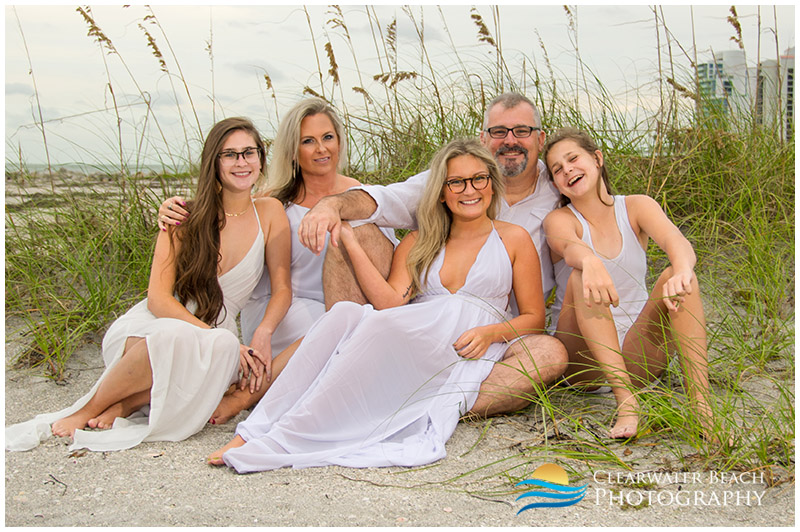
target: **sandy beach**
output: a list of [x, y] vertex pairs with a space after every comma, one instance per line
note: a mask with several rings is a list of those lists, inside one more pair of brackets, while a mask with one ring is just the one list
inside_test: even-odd
[[[228, 469], [206, 466], [204, 456], [229, 440], [243, 414], [224, 426], [208, 426], [185, 442], [147, 442], [127, 451], [104, 453], [68, 450], [68, 440], [54, 437], [29, 452], [5, 452], [5, 526], [542, 526], [793, 526], [795, 522], [795, 491], [793, 471], [775, 471], [778, 484], [769, 488], [763, 475], [693, 470], [691, 462], [684, 464], [691, 474], [678, 475], [684, 468], [654, 443], [610, 444], [620, 463], [576, 461], [558, 454], [543, 441], [548, 432], [534, 406], [521, 413], [482, 421], [461, 422], [447, 446], [448, 457], [428, 467], [355, 469], [330, 467], [239, 475]], [[5, 377], [6, 424], [23, 421], [35, 414], [60, 409], [84, 394], [99, 376], [102, 368], [99, 345], [88, 344], [69, 360], [66, 382], [59, 384], [37, 375], [36, 370], [8, 368]], [[588, 485], [584, 499], [564, 508], [533, 508], [516, 514], [531, 499], [515, 500], [524, 490], [513, 487], [514, 479], [529, 478], [538, 465], [554, 462], [569, 471], [570, 486]], [[15, 332], [7, 327], [6, 348], [7, 361], [17, 353], [21, 344]], [[571, 401], [606, 401], [604, 397], [588, 398], [557, 390]], [[543, 443], [523, 455], [520, 451], [537, 439]], [[673, 472], [653, 483], [656, 472]]]

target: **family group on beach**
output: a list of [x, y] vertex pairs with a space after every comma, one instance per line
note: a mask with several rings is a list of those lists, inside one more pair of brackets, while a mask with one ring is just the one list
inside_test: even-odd
[[[221, 424], [252, 407], [230, 442], [207, 457], [209, 465], [226, 465], [241, 473], [291, 466], [416, 466], [440, 460], [461, 415], [489, 416], [521, 410], [537, 397], [537, 391], [555, 384], [614, 394], [616, 409], [609, 438], [634, 438], [640, 425], [639, 395], [664, 372], [671, 351], [679, 356], [690, 404], [707, 438], [713, 438], [705, 323], [692, 246], [655, 201], [646, 195], [614, 196], [601, 149], [587, 133], [566, 127], [546, 138], [537, 106], [522, 94], [504, 93], [487, 104], [480, 139], [453, 139], [434, 155], [429, 170], [389, 186], [365, 185], [339, 173], [347, 153], [345, 128], [335, 110], [324, 99], [304, 98], [284, 116], [274, 140], [268, 169], [263, 138], [247, 118], [227, 118], [214, 125], [205, 140], [194, 199], [170, 198], [162, 204], [147, 297], [110, 325], [101, 348], [106, 369], [92, 389], [71, 407], [6, 428], [6, 450], [29, 450], [52, 435], [72, 438], [72, 447], [101, 451], [128, 449], [144, 441], [180, 441], [198, 432], [208, 423]], [[666, 253], [670, 263], [648, 290], [646, 252], [650, 238]], [[545, 298], [556, 293], [546, 326]], [[411, 229], [398, 244], [394, 229]], [[241, 313], [241, 342], [235, 318]]]

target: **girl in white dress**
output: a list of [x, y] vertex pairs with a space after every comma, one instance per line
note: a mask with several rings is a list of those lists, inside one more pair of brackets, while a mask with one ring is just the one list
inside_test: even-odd
[[[347, 225], [340, 237], [350, 256], [360, 285], [374, 307], [341, 301], [312, 326], [293, 358], [245, 422], [239, 424], [234, 440], [208, 457], [209, 464], [233, 466], [240, 473], [290, 466], [307, 467], [335, 464], [356, 467], [426, 464], [445, 456], [445, 443], [455, 429], [459, 416], [473, 405], [481, 383], [507, 347], [503, 342], [543, 329], [544, 315], [538, 257], [528, 232], [515, 225], [494, 220], [504, 183], [490, 153], [475, 140], [455, 140], [443, 148], [434, 158], [423, 201], [418, 211], [419, 229], [406, 236], [396, 250], [388, 281], [376, 270]], [[521, 315], [506, 321], [505, 309], [513, 286]]]
[[[276, 328], [270, 328], [262, 320], [272, 296], [272, 281], [268, 272], [264, 272], [247, 304], [241, 311], [242, 338], [261, 352], [275, 358], [273, 369], [274, 377], [278, 375], [311, 325], [336, 301], [343, 299], [366, 302], [360, 293], [346, 291], [346, 287], [356, 285], [354, 280], [343, 280], [323, 292], [323, 264], [326, 259], [327, 245], [319, 255], [299, 244], [298, 229], [302, 218], [322, 197], [340, 193], [360, 184], [357, 180], [341, 174], [340, 170], [344, 165], [347, 151], [346, 134], [341, 120], [331, 105], [319, 98], [306, 98], [294, 105], [282, 119], [272, 146], [272, 156], [265, 184], [256, 191], [256, 196], [273, 197], [282, 203], [288, 216], [291, 230], [291, 279], [293, 296], [291, 305], [285, 317]], [[381, 229], [370, 225], [358, 228], [360, 238], [383, 275], [388, 275], [393, 248], [397, 242], [392, 229]], [[266, 390], [269, 383], [258, 392], [252, 394], [249, 389], [237, 389], [226, 395], [209, 422], [217, 424], [225, 423], [241, 411], [254, 405]], [[185, 220], [181, 197], [174, 197], [164, 201], [158, 213], [163, 217], [162, 228]]]
[[[193, 215], [184, 225], [158, 234], [148, 288], [148, 297], [112, 324], [103, 340], [103, 358], [107, 368], [90, 392], [69, 408], [6, 429], [6, 448], [21, 450], [34, 447], [51, 433], [73, 438], [72, 448], [86, 447], [98, 451], [125, 449], [144, 441], [178, 441], [200, 431], [232, 382], [256, 391], [268, 378], [271, 359], [254, 347], [239, 344], [235, 318], [247, 301], [266, 263], [273, 285], [273, 296], [263, 318], [265, 325], [274, 328], [285, 314], [291, 299], [289, 272], [290, 239], [288, 222], [281, 204], [272, 198], [251, 200], [251, 190], [264, 169], [264, 143], [251, 122], [242, 118], [230, 118], [217, 123], [210, 131], [203, 149], [196, 198], [187, 208]], [[145, 416], [130, 416], [141, 409]], [[103, 431], [85, 431], [90, 429], [111, 429]]]
[[[565, 377], [569, 383], [595, 385], [606, 382], [611, 386], [617, 403], [616, 421], [608, 433], [613, 438], [628, 438], [636, 435], [639, 422], [638, 390], [659, 376], [665, 368], [668, 355], [665, 339], [672, 337], [679, 352], [691, 403], [707, 437], [712, 435], [713, 420], [710, 406], [705, 319], [698, 283], [694, 270], [696, 259], [691, 245], [653, 199], [644, 195], [612, 196], [602, 153], [586, 133], [572, 129], [562, 129], [549, 139], [543, 151], [543, 156], [555, 184], [562, 196], [562, 207], [549, 214], [544, 223], [557, 281], [557, 296], [553, 308], [555, 335], [567, 348], [570, 360]], [[649, 292], [645, 283], [647, 243], [650, 237], [665, 251], [670, 263]]]

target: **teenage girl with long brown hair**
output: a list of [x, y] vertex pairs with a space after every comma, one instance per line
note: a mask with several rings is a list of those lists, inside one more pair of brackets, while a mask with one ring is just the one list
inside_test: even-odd
[[[323, 289], [323, 267], [329, 247], [318, 255], [301, 245], [298, 238], [298, 228], [304, 216], [323, 197], [340, 193], [360, 185], [358, 181], [341, 173], [346, 165], [347, 137], [343, 122], [333, 107], [322, 98], [301, 99], [282, 118], [270, 149], [271, 157], [266, 181], [254, 193], [256, 197], [269, 196], [282, 202], [292, 230], [291, 263], [292, 303], [279, 327], [272, 329], [263, 326], [263, 318], [271, 297], [271, 281], [268, 272], [264, 272], [249, 301], [241, 313], [241, 328], [244, 341], [275, 358], [273, 363], [274, 375], [278, 375], [311, 325], [335, 302], [342, 299], [366, 302], [354, 289], [356, 284], [352, 279], [339, 279]], [[385, 276], [389, 271], [395, 238], [393, 229], [380, 229], [370, 224], [362, 225], [356, 229], [371, 258]], [[226, 395], [211, 417], [210, 423], [222, 424], [256, 403], [264, 392], [264, 388], [258, 393], [250, 393], [249, 389], [237, 389]], [[186, 219], [181, 197], [171, 197], [159, 207], [160, 225], [163, 229]], [[334, 249], [332, 257], [343, 256]]]
[[[156, 243], [147, 297], [112, 324], [103, 340], [103, 356], [107, 369], [90, 392], [71, 407], [56, 413], [43, 415], [6, 429], [6, 449], [20, 450], [34, 447], [52, 431], [54, 435], [74, 438], [72, 448], [86, 447], [92, 450], [113, 450], [129, 448], [143, 441], [184, 439], [201, 430], [230, 385], [238, 381], [240, 386], [258, 390], [268, 378], [271, 359], [250, 346], [239, 344], [235, 317], [247, 301], [266, 264], [272, 284], [272, 297], [263, 319], [264, 326], [274, 329], [283, 317], [291, 301], [289, 225], [281, 203], [272, 198], [251, 199], [251, 191], [264, 170], [264, 143], [251, 121], [241, 118], [229, 118], [214, 125], [205, 141], [195, 199], [186, 206], [193, 215], [181, 226], [159, 233]], [[85, 428], [110, 430], [88, 432]]]

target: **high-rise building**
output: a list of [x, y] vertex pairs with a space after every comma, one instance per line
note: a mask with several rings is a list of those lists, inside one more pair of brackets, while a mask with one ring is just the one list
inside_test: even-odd
[[794, 136], [794, 48], [790, 48], [777, 60], [766, 60], [761, 62], [758, 69], [757, 82], [755, 96], [755, 115], [757, 123], [778, 129], [784, 138], [788, 140]]
[[702, 100], [701, 110], [707, 112], [722, 113], [726, 114], [732, 111], [740, 111], [749, 109], [750, 94], [753, 94], [751, 76], [746, 65], [744, 50], [732, 50], [712, 54], [712, 61], [698, 64], [698, 71], [699, 87]]
[[729, 111], [747, 107], [749, 95], [752, 94], [750, 76], [745, 61], [744, 50], [730, 50], [724, 52], [714, 53], [710, 62], [697, 64], [697, 76], [700, 82], [700, 91], [705, 105], [712, 105], [720, 110]]
[[702, 98], [700, 110], [707, 116], [740, 112], [752, 114], [757, 124], [777, 129], [784, 139], [791, 139], [794, 134], [794, 48], [790, 48], [777, 60], [764, 60], [756, 67], [747, 67], [744, 50], [732, 50], [712, 54], [712, 61], [698, 64], [697, 69], [700, 94]]

